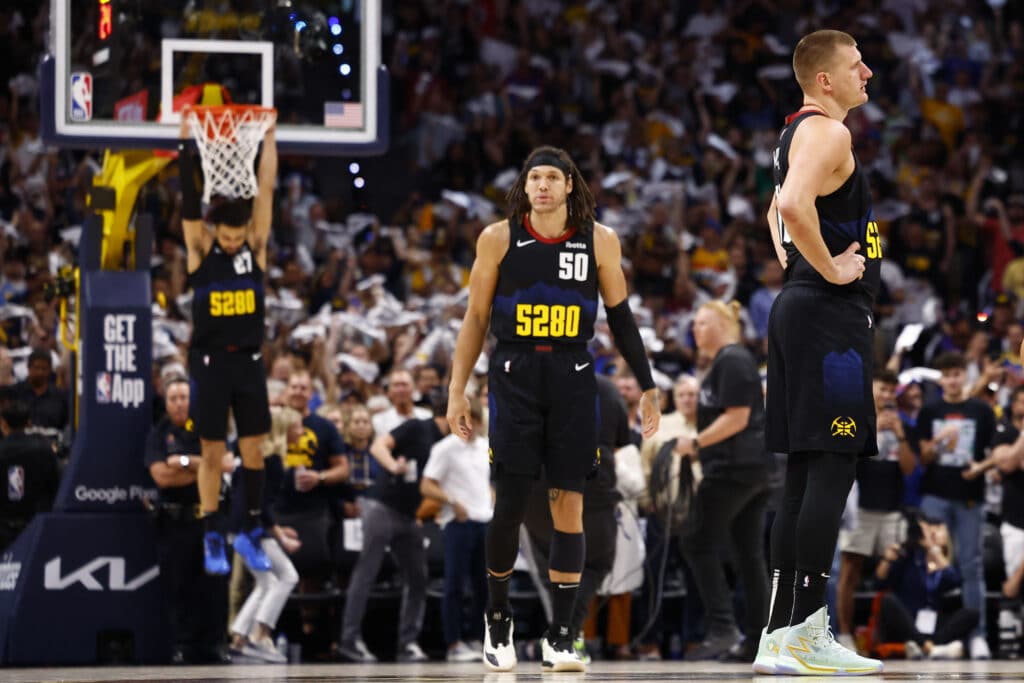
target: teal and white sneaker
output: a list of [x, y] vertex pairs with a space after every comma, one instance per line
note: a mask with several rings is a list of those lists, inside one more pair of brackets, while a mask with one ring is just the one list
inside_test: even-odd
[[776, 668], [780, 646], [786, 635], [789, 627], [781, 627], [769, 634], [766, 626], [762, 631], [759, 641], [757, 654], [752, 666], [754, 673], [772, 675], [776, 673]]
[[790, 626], [781, 644], [775, 674], [816, 675], [867, 675], [881, 673], [883, 669], [883, 663], [879, 660], [862, 657], [844, 647], [836, 641], [830, 627], [827, 608], [823, 606], [800, 624]]

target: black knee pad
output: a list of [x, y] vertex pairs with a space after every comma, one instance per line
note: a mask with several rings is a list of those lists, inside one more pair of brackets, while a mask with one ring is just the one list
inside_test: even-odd
[[494, 480], [495, 496], [495, 505], [491, 524], [504, 524], [518, 526], [523, 521], [535, 481], [532, 477], [505, 473], [500, 470]]
[[553, 533], [551, 543], [549, 566], [551, 570], [566, 573], [580, 573], [584, 565], [585, 553], [585, 538], [583, 533], [570, 533], [562, 532], [556, 529]]
[[493, 516], [488, 526], [485, 543], [488, 569], [500, 573], [507, 571], [513, 567], [519, 547], [519, 527], [524, 519], [534, 481], [532, 477], [506, 474], [499, 469], [494, 481], [495, 493], [495, 506]]

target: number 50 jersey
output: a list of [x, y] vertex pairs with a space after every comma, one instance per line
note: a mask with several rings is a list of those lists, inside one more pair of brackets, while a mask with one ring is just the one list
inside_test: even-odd
[[521, 224], [509, 224], [509, 247], [499, 266], [498, 279], [492, 307], [490, 328], [499, 342], [522, 342], [542, 344], [586, 344], [593, 335], [598, 303], [598, 284], [592, 232], [584, 234], [573, 227], [561, 238], [547, 239], [532, 230], [527, 214]]

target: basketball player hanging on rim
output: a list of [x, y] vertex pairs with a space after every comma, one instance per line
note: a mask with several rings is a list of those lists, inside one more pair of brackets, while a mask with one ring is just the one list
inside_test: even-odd
[[264, 531], [260, 523], [265, 475], [261, 445], [270, 427], [270, 415], [261, 348], [264, 338], [264, 278], [271, 221], [273, 192], [277, 169], [277, 153], [273, 126], [265, 133], [257, 176], [257, 193], [253, 199], [214, 197], [205, 219], [214, 229], [206, 228], [200, 208], [200, 188], [196, 185], [194, 145], [183, 120], [179, 150], [183, 223], [189, 282], [193, 292], [192, 312], [193, 324], [189, 363], [194, 400], [193, 420], [201, 442], [202, 458], [198, 473], [200, 508], [204, 521], [205, 569], [210, 574], [228, 574], [230, 567], [225, 550], [224, 517], [219, 511], [222, 460], [225, 453], [229, 408], [234, 416], [242, 462], [247, 516], [246, 528], [234, 538], [234, 548], [253, 571], [266, 571], [272, 567], [260, 544]]
[[573, 647], [572, 614], [585, 556], [582, 514], [584, 484], [597, 459], [597, 389], [592, 357], [587, 349], [597, 315], [598, 291], [605, 302], [608, 322], [617, 345], [644, 391], [641, 402], [643, 436], [654, 435], [660, 420], [658, 396], [639, 332], [627, 300], [627, 286], [621, 265], [621, 247], [615, 231], [594, 221], [594, 199], [576, 166], [564, 150], [543, 146], [531, 152], [507, 198], [509, 218], [487, 227], [480, 236], [471, 273], [468, 307], [456, 344], [449, 394], [448, 417], [453, 433], [468, 439], [471, 421], [466, 386], [489, 327], [499, 342], [489, 364], [489, 434], [496, 506], [485, 537], [490, 601], [485, 617], [484, 664], [489, 670], [508, 671], [517, 664], [509, 599], [509, 582], [518, 551], [520, 530], [533, 482], [544, 468], [550, 486], [549, 499], [554, 529], [550, 546], [549, 577], [553, 587], [553, 619], [542, 641], [542, 667], [549, 671], [583, 671], [585, 665]]
[[850, 110], [868, 101], [866, 86], [873, 73], [863, 62], [853, 37], [840, 31], [820, 30], [805, 36], [794, 49], [793, 68], [803, 94], [803, 106], [787, 118], [774, 154], [775, 197], [767, 215], [777, 255], [786, 272], [786, 281], [770, 312], [766, 416], [767, 449], [788, 454], [783, 501], [771, 533], [772, 600], [768, 624], [761, 636], [754, 670], [760, 673], [824, 675], [878, 673], [882, 662], [858, 656], [835, 641], [829, 627], [825, 593], [843, 509], [854, 478], [857, 457], [877, 453], [872, 386], [872, 306], [880, 281], [881, 250], [867, 175], [852, 152], [851, 133], [843, 122]]

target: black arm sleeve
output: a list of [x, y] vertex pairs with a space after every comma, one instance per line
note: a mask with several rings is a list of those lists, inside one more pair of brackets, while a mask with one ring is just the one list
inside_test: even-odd
[[606, 306], [607, 321], [615, 339], [616, 346], [619, 350], [637, 379], [642, 390], [647, 391], [655, 387], [643, 342], [627, 299], [615, 306], [610, 308]]
[[196, 183], [194, 161], [195, 143], [191, 141], [181, 141], [178, 146], [179, 158], [179, 168], [182, 196], [182, 219], [187, 220], [201, 220], [202, 216], [199, 195], [199, 189]]

